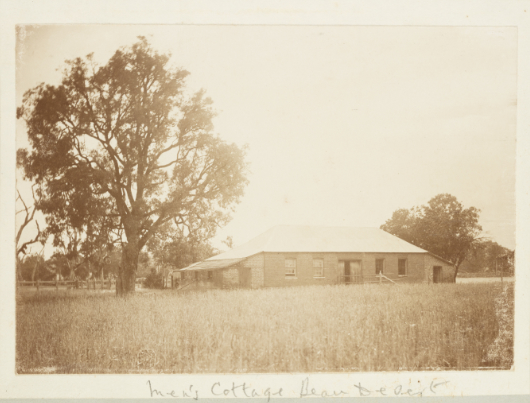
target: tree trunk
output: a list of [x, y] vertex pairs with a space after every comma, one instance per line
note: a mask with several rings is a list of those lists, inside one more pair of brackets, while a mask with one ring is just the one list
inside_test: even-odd
[[16, 276], [17, 282], [19, 281], [23, 281], [22, 272], [22, 262], [21, 260], [17, 255], [16, 260]]
[[457, 276], [459, 267], [459, 265], [455, 265], [455, 273], [453, 279], [453, 283], [456, 283]]
[[128, 242], [123, 244], [122, 260], [118, 272], [118, 276], [116, 284], [116, 295], [120, 296], [124, 296], [135, 292], [135, 284], [138, 261], [139, 253], [140, 251], [137, 243]]
[[35, 281], [35, 275], [37, 272], [39, 266], [39, 262], [38, 257], [36, 261], [36, 262], [33, 268], [31, 275], [31, 281]]

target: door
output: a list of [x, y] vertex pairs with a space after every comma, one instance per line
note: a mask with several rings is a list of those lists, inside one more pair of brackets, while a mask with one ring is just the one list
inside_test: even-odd
[[350, 261], [350, 265], [351, 279], [352, 282], [361, 282], [362, 275], [361, 268], [361, 261], [357, 260], [353, 261]]
[[345, 261], [344, 264], [344, 271], [345, 283], [350, 283], [351, 281], [351, 274], [350, 263], [349, 261]]
[[361, 261], [355, 260], [348, 260], [346, 261], [339, 261], [339, 270], [343, 273], [342, 275], [344, 279], [344, 283], [348, 284], [355, 282], [361, 282]]
[[384, 259], [377, 259], [375, 260], [376, 268], [376, 275], [377, 275], [384, 272], [383, 271]]
[[338, 262], [339, 276], [340, 282], [344, 282], [345, 283], [349, 282], [349, 274], [348, 275], [345, 273], [349, 273], [349, 265], [348, 266], [347, 270], [346, 267], [346, 261], [340, 260]]
[[438, 283], [442, 282], [442, 267], [440, 266], [434, 266], [433, 269], [433, 283]]

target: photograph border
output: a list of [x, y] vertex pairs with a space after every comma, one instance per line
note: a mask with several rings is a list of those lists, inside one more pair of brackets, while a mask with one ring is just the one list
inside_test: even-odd
[[[399, 385], [400, 395], [416, 395], [419, 390], [426, 396], [528, 395], [530, 391], [529, 333], [530, 271], [525, 269], [530, 263], [529, 237], [530, 209], [529, 153], [530, 149], [530, 1], [428, 1], [420, 3], [413, 1], [263, 1], [232, 1], [228, 2], [204, 1], [101, 1], [73, 2], [65, 0], [35, 2], [31, 1], [0, 0], [0, 69], [0, 122], [1, 126], [0, 153], [1, 169], [0, 214], [0, 254], [3, 264], [0, 273], [0, 292], [2, 296], [0, 323], [0, 398], [132, 398], [171, 397], [171, 391], [182, 397], [184, 391], [200, 398], [233, 397], [230, 393], [217, 396], [211, 388], [219, 382], [220, 390], [230, 389], [232, 385], [245, 383], [263, 395], [268, 388], [271, 398], [300, 397], [305, 382], [310, 382], [309, 393], [314, 387], [316, 396], [328, 395], [363, 396], [363, 388], [370, 392], [370, 396], [380, 397], [382, 388], [395, 391]], [[14, 236], [15, 230], [15, 60], [16, 24], [167, 24], [190, 25], [357, 25], [382, 26], [470, 26], [518, 27], [517, 136], [516, 165], [516, 206], [517, 220], [516, 239], [515, 324], [514, 368], [509, 371], [444, 371], [438, 372], [281, 374], [91, 375], [15, 375], [15, 270]], [[153, 395], [153, 388], [165, 394]]]

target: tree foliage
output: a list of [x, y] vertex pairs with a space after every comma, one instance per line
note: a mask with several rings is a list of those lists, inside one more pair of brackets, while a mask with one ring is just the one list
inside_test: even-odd
[[500, 257], [509, 255], [513, 251], [500, 245], [496, 242], [490, 239], [486, 239], [476, 243], [472, 249], [468, 253], [465, 260], [461, 266], [461, 270], [464, 271], [473, 273], [480, 272], [493, 272], [498, 264], [497, 259]]
[[36, 281], [37, 279], [42, 280], [46, 277], [41, 276], [41, 273], [45, 274], [45, 263], [44, 258], [42, 253], [33, 253], [26, 255], [22, 258], [17, 260], [17, 271], [19, 275], [19, 279], [26, 281]]
[[168, 224], [191, 225], [195, 222], [227, 222], [229, 209], [241, 198], [246, 184], [244, 150], [233, 144], [226, 143], [213, 133], [212, 118], [216, 115], [203, 90], [189, 96], [185, 89], [186, 70], [169, 66], [169, 56], [160, 54], [151, 47], [145, 38], [141, 39], [130, 47], [119, 49], [104, 66], [98, 66], [90, 55], [67, 62], [61, 84], [57, 86], [42, 84], [26, 93], [16, 116], [25, 120], [31, 150], [18, 150], [18, 161], [24, 167], [26, 177], [42, 186], [44, 202], [63, 199], [75, 205], [69, 210], [87, 226], [87, 218], [92, 214], [117, 220], [116, 226], [123, 231], [123, 251], [117, 290], [118, 294], [133, 292], [139, 252], [161, 227]]
[[69, 268], [69, 277], [84, 277], [84, 272], [101, 272], [102, 261], [120, 240], [121, 229], [117, 217], [112, 214], [105, 214], [112, 209], [111, 200], [92, 194], [85, 178], [74, 178], [70, 175], [66, 175], [63, 181], [52, 181], [45, 190], [41, 190], [40, 202], [36, 206], [45, 214], [47, 227], [44, 231], [46, 237], [52, 238], [52, 244], [65, 259]]
[[431, 199], [426, 205], [409, 209], [400, 209], [394, 212], [392, 217], [380, 228], [402, 239], [452, 262], [455, 266], [455, 280], [459, 267], [478, 240], [483, 227], [479, 226], [479, 216], [480, 210], [474, 207], [465, 208], [455, 197], [449, 194], [439, 194]]
[[180, 269], [188, 266], [193, 263], [204, 260], [218, 253], [209, 242], [212, 237], [215, 233], [215, 227], [211, 226], [209, 231], [207, 226], [200, 223], [196, 223], [195, 227], [191, 226], [190, 227], [178, 226], [174, 224], [166, 227], [152, 238], [148, 245], [148, 247], [158, 267], [172, 269]]

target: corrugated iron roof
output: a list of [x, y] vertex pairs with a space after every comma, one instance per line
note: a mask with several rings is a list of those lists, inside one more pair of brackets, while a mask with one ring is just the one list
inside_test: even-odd
[[355, 252], [378, 253], [427, 253], [427, 251], [409, 243], [378, 228], [327, 227], [313, 226], [294, 226], [282, 225], [274, 227], [246, 243], [222, 254], [210, 258], [205, 262], [220, 260], [246, 258], [261, 252]]
[[181, 271], [192, 271], [207, 270], [211, 270], [222, 269], [233, 265], [245, 259], [246, 258], [235, 258], [231, 259], [223, 259], [207, 260], [202, 262], [198, 262], [191, 265], [185, 268], [181, 269]]
[[455, 265], [452, 262], [437, 255], [431, 252], [429, 252], [427, 251], [428, 254], [444, 262], [449, 264], [450, 265]]

